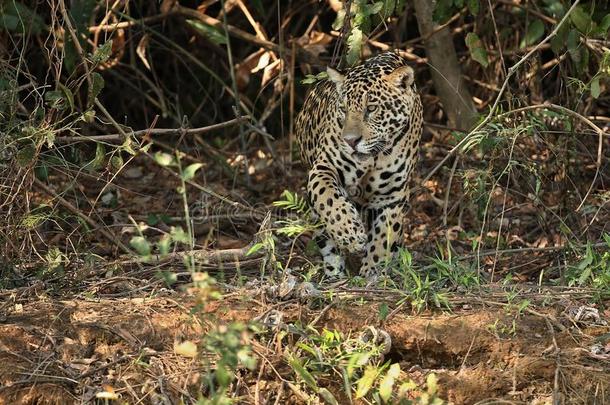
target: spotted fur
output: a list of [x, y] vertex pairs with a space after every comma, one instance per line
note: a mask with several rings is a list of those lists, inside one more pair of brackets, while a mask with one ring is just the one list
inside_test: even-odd
[[296, 120], [295, 131], [302, 158], [309, 170], [307, 192], [314, 210], [322, 220], [327, 238], [319, 243], [324, 258], [326, 273], [330, 276], [340, 276], [344, 271], [344, 261], [337, 249], [354, 254], [364, 254], [360, 274], [366, 277], [374, 277], [385, 260], [398, 249], [402, 241], [403, 209], [409, 198], [409, 182], [417, 157], [417, 151], [422, 129], [422, 106], [414, 81], [414, 73], [403, 58], [394, 52], [387, 52], [366, 60], [363, 64], [350, 69], [343, 75], [332, 69], [328, 69], [329, 79], [318, 83], [307, 97], [304, 105]]

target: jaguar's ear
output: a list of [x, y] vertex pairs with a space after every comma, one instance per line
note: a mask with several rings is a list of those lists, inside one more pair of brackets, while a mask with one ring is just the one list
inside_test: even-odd
[[342, 85], [346, 77], [333, 68], [327, 67], [327, 73], [330, 80], [335, 83], [336, 86], [338, 91], [341, 91]]
[[406, 89], [413, 84], [414, 80], [414, 72], [412, 68], [408, 66], [403, 66], [396, 69], [391, 73], [385, 76], [384, 79], [388, 81], [392, 84], [398, 87], [402, 87]]

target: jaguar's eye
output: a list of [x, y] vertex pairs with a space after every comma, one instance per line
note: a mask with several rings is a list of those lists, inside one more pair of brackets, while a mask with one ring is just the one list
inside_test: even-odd
[[375, 111], [376, 111], [377, 107], [377, 105], [373, 104], [369, 104], [367, 107], [367, 112], [371, 113]]

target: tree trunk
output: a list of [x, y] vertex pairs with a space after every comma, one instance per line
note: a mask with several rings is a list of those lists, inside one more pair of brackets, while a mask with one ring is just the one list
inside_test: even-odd
[[450, 124], [458, 129], [469, 130], [476, 120], [476, 110], [470, 94], [462, 77], [461, 72], [451, 34], [447, 27], [438, 30], [438, 26], [433, 20], [433, 12], [437, 1], [425, 0], [414, 0], [414, 5], [420, 34], [424, 39], [424, 43], [431, 70], [432, 77], [435, 89], [440, 99]]

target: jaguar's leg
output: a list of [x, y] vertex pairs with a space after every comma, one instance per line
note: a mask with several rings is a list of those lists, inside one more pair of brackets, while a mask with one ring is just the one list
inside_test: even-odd
[[365, 253], [360, 271], [360, 275], [367, 278], [372, 278], [376, 276], [384, 270], [384, 266], [388, 263], [401, 245], [403, 240], [402, 226], [404, 215], [402, 205], [393, 205], [378, 209], [368, 209], [369, 221], [370, 225]]
[[356, 207], [348, 200], [345, 190], [340, 186], [335, 174], [327, 166], [318, 164], [310, 171], [307, 186], [308, 196], [313, 208], [324, 224], [325, 230], [335, 243], [338, 248], [350, 253], [362, 253], [366, 243], [366, 235], [364, 226]]
[[339, 250], [331, 239], [322, 233], [316, 235], [314, 239], [319, 249], [323, 259], [323, 268], [326, 276], [332, 279], [341, 277], [345, 275], [345, 260], [341, 255]]

